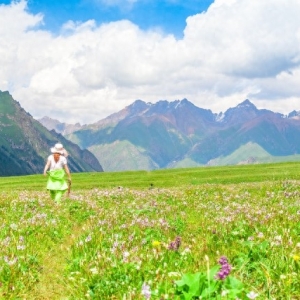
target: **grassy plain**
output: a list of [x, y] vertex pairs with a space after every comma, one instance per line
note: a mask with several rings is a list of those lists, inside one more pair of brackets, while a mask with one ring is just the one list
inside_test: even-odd
[[72, 174], [73, 183], [71, 197], [66, 197], [60, 206], [54, 205], [45, 189], [45, 177], [40, 175], [0, 178], [0, 215], [2, 221], [0, 227], [0, 299], [7, 299], [209, 299], [300, 299], [300, 277], [299, 273], [300, 259], [300, 162], [287, 163], [182, 169], [150, 171]]
[[[202, 184], [237, 184], [251, 182], [259, 182], [283, 180], [300, 180], [300, 162], [287, 162], [283, 163], [258, 164], [248, 165], [192, 168], [166, 169], [151, 171], [130, 171], [118, 172], [88, 173], [72, 173], [73, 183], [73, 188], [77, 190], [84, 190], [96, 188], [107, 188], [124, 187], [138, 189], [148, 188], [152, 186], [159, 188], [187, 187]], [[45, 186], [45, 179], [43, 175], [29, 175], [31, 176], [0, 177], [0, 190], [7, 190], [16, 189], [19, 190], [42, 190]]]

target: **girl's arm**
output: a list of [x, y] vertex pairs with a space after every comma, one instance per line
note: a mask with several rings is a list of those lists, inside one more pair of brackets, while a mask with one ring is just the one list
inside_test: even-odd
[[69, 169], [66, 163], [64, 166], [64, 169], [67, 175], [68, 175], [68, 178], [71, 182], [71, 174]]
[[44, 173], [43, 171], [44, 176], [48, 175], [46, 173], [48, 169], [50, 166], [50, 162], [48, 159], [47, 162], [44, 168]]

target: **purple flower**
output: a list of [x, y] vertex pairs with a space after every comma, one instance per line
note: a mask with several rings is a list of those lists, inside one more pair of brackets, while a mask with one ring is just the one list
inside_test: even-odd
[[168, 249], [171, 250], [178, 251], [179, 248], [181, 244], [181, 238], [178, 236], [177, 236], [174, 241], [173, 241], [169, 244]]
[[143, 283], [142, 288], [141, 294], [146, 298], [144, 299], [150, 299], [151, 295], [151, 293], [150, 286], [145, 283]]
[[229, 275], [232, 267], [231, 266], [228, 262], [227, 258], [224, 256], [222, 256], [219, 260], [219, 265], [220, 263], [221, 267], [219, 271], [216, 276], [216, 279], [223, 280]]

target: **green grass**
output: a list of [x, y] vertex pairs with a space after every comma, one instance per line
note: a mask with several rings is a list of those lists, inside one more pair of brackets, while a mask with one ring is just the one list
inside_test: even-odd
[[[253, 182], [259, 182], [291, 179], [300, 180], [300, 162], [286, 162], [282, 163], [245, 165], [235, 166], [210, 167], [171, 169], [167, 169], [151, 171], [134, 171], [114, 172], [92, 173], [72, 173], [73, 182], [72, 189], [112, 188], [116, 187], [147, 188], [151, 186], [158, 187], [178, 187], [203, 184], [231, 184]], [[24, 189], [31, 190], [42, 190], [45, 186], [45, 177], [42, 175], [32, 175], [26, 176], [0, 177], [0, 189], [5, 190], [15, 189], [20, 190]]]
[[[299, 163], [282, 163], [257, 165], [163, 170], [158, 171], [72, 174], [73, 180], [71, 198], [65, 198], [60, 206], [54, 205], [45, 189], [46, 178], [41, 175], [0, 178], [0, 295], [0, 299], [97, 299], [144, 300], [148, 288], [153, 300], [170, 299], [201, 299], [248, 299], [253, 294], [257, 300], [272, 299], [283, 299], [298, 300], [300, 287], [299, 269], [300, 265], [300, 218]], [[218, 259], [224, 255], [231, 266], [230, 275], [221, 281], [215, 277], [220, 270]], [[177, 237], [181, 242], [177, 248], [173, 242]]]

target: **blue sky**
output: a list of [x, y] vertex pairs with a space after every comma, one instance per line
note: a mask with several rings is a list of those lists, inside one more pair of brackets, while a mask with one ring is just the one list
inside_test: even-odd
[[[44, 24], [43, 28], [47, 29], [53, 32], [59, 32], [62, 25], [68, 20], [72, 20], [76, 22], [84, 22], [93, 18], [99, 24], [126, 19], [138, 25], [141, 29], [146, 30], [153, 27], [161, 28], [164, 32], [173, 34], [178, 37], [182, 37], [183, 31], [186, 25], [186, 17], [196, 14], [206, 10], [213, 1], [209, 0], [187, 0], [183, 1], [177, 0], [152, 0], [128, 1], [127, 5], [125, 0], [121, 1], [115, 0], [111, 1], [91, 0], [28, 0], [28, 7], [29, 11], [35, 14], [40, 13], [44, 14]], [[8, 4], [12, 1], [0, 1], [0, 3]]]
[[36, 118], [47, 116], [69, 123], [79, 122], [83, 124], [95, 122], [130, 105], [137, 99], [154, 103], [160, 100], [174, 101], [186, 98], [197, 106], [219, 113], [248, 99], [259, 108], [264, 108], [286, 114], [294, 110], [300, 110], [300, 0], [216, 0], [212, 1], [200, 0], [86, 0], [72, 1], [28, 0], [0, 1], [0, 91], [8, 90], [24, 109]]

